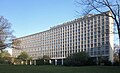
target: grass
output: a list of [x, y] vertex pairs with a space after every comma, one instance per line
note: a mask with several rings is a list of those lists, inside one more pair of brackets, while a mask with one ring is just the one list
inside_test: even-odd
[[72, 67], [58, 66], [44, 66], [46, 65], [42, 66], [21, 66], [7, 65], [0, 65], [0, 73], [120, 73], [120, 67], [114, 66], [88, 66], [76, 67]]

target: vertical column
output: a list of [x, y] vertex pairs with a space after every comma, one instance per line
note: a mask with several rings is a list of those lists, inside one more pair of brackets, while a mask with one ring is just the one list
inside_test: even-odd
[[32, 65], [32, 61], [30, 59], [30, 65]]
[[22, 66], [24, 62], [22, 60], [21, 62]]
[[27, 59], [25, 63], [27, 66]]
[[62, 60], [62, 66], [64, 63], [63, 58]]
[[50, 65], [52, 62], [50, 59], [49, 61]]
[[34, 65], [36, 65], [36, 60], [34, 60]]
[[98, 66], [99, 59], [98, 61], [98, 57], [96, 57], [96, 63]]
[[55, 65], [57, 65], [57, 59], [55, 59]]

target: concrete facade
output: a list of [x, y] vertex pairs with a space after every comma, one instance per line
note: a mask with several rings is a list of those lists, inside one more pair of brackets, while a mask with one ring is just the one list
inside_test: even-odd
[[109, 11], [107, 12], [100, 14], [95, 14], [97, 15], [90, 14], [83, 17], [79, 18], [76, 19], [59, 25], [52, 27], [48, 30], [30, 35], [18, 38], [21, 42], [19, 47], [22, 49], [16, 50], [18, 49], [13, 49], [12, 52], [13, 56], [15, 57], [19, 55], [21, 51], [25, 51], [34, 59], [40, 58], [44, 56], [42, 55], [48, 55], [51, 59], [51, 61], [54, 60], [56, 65], [57, 60], [59, 60], [60, 59], [63, 64], [63, 59], [69, 56], [74, 53], [82, 51], [88, 52], [91, 57], [97, 57], [102, 56], [107, 58], [111, 61], [113, 62], [113, 58], [114, 42], [114, 35], [112, 34], [114, 25], [113, 24], [113, 19], [110, 17], [105, 16], [105, 13], [109, 14], [109, 15], [111, 14]]

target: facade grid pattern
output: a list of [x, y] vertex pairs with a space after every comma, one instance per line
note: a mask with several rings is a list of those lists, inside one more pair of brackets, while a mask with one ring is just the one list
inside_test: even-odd
[[48, 30], [34, 34], [18, 38], [21, 42], [19, 47], [21, 48], [20, 50], [14, 49], [12, 51], [14, 57], [18, 56], [19, 55], [21, 51], [25, 51], [34, 59], [36, 59], [42, 57], [43, 55], [47, 55], [52, 59], [63, 59], [72, 54], [78, 52], [83, 51], [88, 52], [91, 57], [95, 57], [102, 56], [106, 57], [111, 61], [113, 61], [113, 51], [114, 45], [113, 38], [113, 34], [111, 34], [113, 31], [113, 20], [111, 17], [105, 16], [105, 13], [109, 14], [109, 15], [111, 14], [109, 11], [107, 12], [100, 14], [95, 14], [97, 15], [90, 14], [85, 16], [63, 24], [52, 27]]

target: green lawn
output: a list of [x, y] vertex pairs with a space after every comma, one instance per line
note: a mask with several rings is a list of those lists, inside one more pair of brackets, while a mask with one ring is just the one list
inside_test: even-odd
[[72, 67], [58, 66], [20, 66], [6, 65], [0, 65], [0, 73], [120, 73], [120, 67], [114, 66], [88, 66], [76, 67]]

